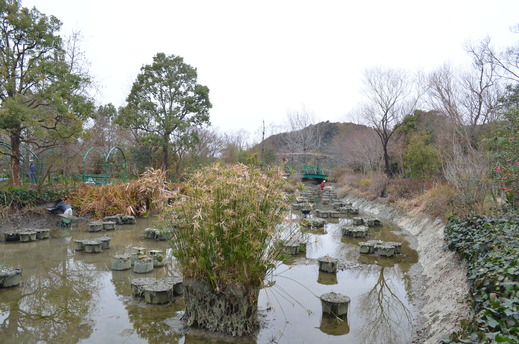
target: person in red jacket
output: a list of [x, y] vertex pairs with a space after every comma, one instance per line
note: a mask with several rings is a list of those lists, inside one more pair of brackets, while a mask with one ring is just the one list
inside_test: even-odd
[[323, 180], [320, 185], [321, 190], [324, 190], [325, 186], [325, 180]]

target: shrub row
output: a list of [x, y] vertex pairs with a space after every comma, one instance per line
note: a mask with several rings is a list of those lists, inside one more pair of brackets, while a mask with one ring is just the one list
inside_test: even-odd
[[20, 187], [10, 187], [4, 190], [0, 190], [0, 207], [10, 207], [14, 209], [20, 209], [26, 207], [34, 206], [46, 203], [55, 202], [57, 199], [64, 198], [68, 191], [69, 190], [62, 190], [37, 188], [35, 189]]
[[446, 240], [450, 249], [461, 253], [468, 266], [467, 278], [470, 285], [471, 299], [474, 309], [474, 318], [464, 323], [460, 332], [452, 334], [448, 339], [444, 339], [443, 343], [519, 343], [519, 218], [504, 218], [474, 217], [469, 219], [462, 220], [457, 218], [450, 221], [445, 232]]

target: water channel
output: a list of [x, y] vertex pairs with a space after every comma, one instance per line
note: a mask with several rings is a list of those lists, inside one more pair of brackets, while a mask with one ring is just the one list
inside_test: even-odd
[[[409, 296], [411, 281], [408, 273], [411, 266], [417, 262], [417, 253], [411, 248], [404, 232], [388, 223], [370, 230], [370, 239], [403, 242], [401, 254], [393, 258], [359, 255], [358, 242], [366, 240], [342, 237], [341, 226], [350, 219], [345, 218], [326, 223], [324, 231], [305, 232], [306, 251], [281, 262], [274, 272], [271, 285], [261, 290], [259, 303], [260, 329], [254, 337], [231, 338], [184, 327], [181, 319], [183, 312], [183, 297], [168, 305], [149, 305], [142, 299], [132, 298], [130, 282], [131, 278], [146, 277], [159, 278], [178, 274], [167, 242], [143, 239], [144, 229], [152, 226], [151, 220], [139, 219], [136, 225], [119, 225], [116, 231], [103, 232], [112, 237], [111, 248], [101, 253], [87, 253], [74, 250], [74, 240], [100, 236], [99, 233], [90, 233], [86, 224], [76, 225], [71, 229], [53, 228], [49, 239], [26, 242], [0, 242], [0, 264], [21, 268], [23, 272], [20, 286], [0, 290], [0, 343], [111, 343], [115, 344], [160, 343], [369, 343], [411, 343], [412, 322], [417, 313]], [[132, 246], [166, 251], [166, 264], [147, 274], [136, 274], [132, 270], [111, 271], [111, 257], [120, 252], [128, 252]], [[333, 291], [351, 297], [347, 320], [343, 321], [323, 317], [319, 296]], [[319, 273], [317, 259], [326, 255], [339, 259], [339, 268], [337, 274]]]

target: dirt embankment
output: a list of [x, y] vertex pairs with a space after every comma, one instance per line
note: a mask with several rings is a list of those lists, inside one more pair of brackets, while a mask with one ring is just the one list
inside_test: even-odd
[[[38, 207], [26, 208], [16, 212], [12, 211], [4, 215], [0, 220], [0, 234], [8, 231], [18, 230], [47, 228], [50, 229], [60, 229], [61, 219], [56, 213], [51, 213], [46, 209], [54, 206], [53, 202], [48, 204], [44, 204]], [[4, 240], [4, 236], [0, 235], [0, 240]], [[80, 221], [83, 221], [87, 219], [81, 218]]]
[[348, 195], [343, 200], [350, 202], [364, 211], [383, 220], [390, 221], [411, 234], [411, 244], [418, 253], [419, 257], [418, 263], [411, 271], [413, 281], [411, 294], [413, 303], [421, 310], [421, 318], [416, 320], [417, 343], [437, 344], [443, 336], [459, 330], [460, 319], [469, 319], [471, 311], [465, 299], [469, 292], [469, 288], [466, 279], [466, 268], [458, 255], [448, 249], [444, 240], [444, 232], [445, 225], [440, 221], [431, 219], [419, 213], [407, 213], [384, 204]]

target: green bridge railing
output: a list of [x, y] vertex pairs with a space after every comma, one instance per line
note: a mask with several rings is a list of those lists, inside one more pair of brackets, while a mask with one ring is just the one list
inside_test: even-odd
[[330, 169], [319, 166], [311, 165], [298, 165], [296, 166], [287, 166], [287, 171], [293, 173], [300, 173], [302, 176], [302, 178], [326, 179], [330, 177], [331, 173]]

